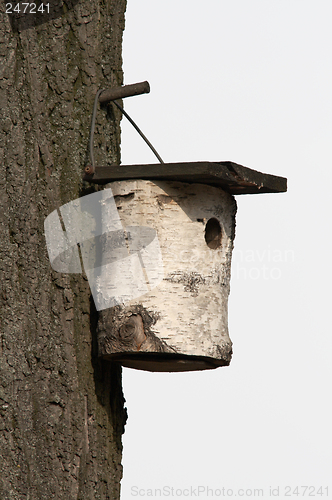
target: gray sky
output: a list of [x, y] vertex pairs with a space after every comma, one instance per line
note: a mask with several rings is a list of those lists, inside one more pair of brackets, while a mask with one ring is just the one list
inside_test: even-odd
[[[129, 417], [124, 438], [124, 478], [122, 482], [122, 499], [133, 498], [139, 487], [146, 496], [148, 488], [176, 487], [184, 496], [184, 489], [201, 485], [216, 488], [264, 488], [265, 499], [270, 487], [280, 487], [279, 498], [286, 497], [287, 486], [315, 486], [315, 495], [323, 499], [329, 485], [331, 495], [331, 174], [332, 107], [332, 3], [329, 0], [128, 0], [124, 41], [125, 84], [148, 80], [151, 86], [151, 94], [125, 99], [125, 107], [166, 161], [230, 160], [260, 171], [288, 177], [288, 193], [238, 196], [237, 233], [232, 268], [231, 295], [229, 300], [229, 333], [234, 344], [232, 366], [204, 372], [161, 374], [124, 369], [124, 387]], [[155, 158], [136, 132], [123, 120], [122, 129], [122, 163], [155, 163]], [[323, 487], [324, 496], [316, 495], [318, 488]]]

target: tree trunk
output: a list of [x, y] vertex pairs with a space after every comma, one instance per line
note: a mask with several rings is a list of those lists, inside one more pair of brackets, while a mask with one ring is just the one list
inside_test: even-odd
[[[121, 46], [126, 0], [81, 0], [72, 4], [63, 15], [40, 24], [15, 27], [5, 12], [5, 3], [1, 2], [0, 37], [1, 41], [0, 94], [1, 115], [0, 136], [0, 253], [0, 306], [0, 369], [0, 500], [118, 499], [122, 474], [121, 459], [121, 437], [126, 419], [121, 384], [121, 368], [97, 357], [96, 327], [98, 319], [86, 277], [81, 274], [62, 274], [52, 270], [46, 248], [43, 223], [48, 214], [68, 202], [93, 191], [90, 185], [82, 182], [82, 172], [86, 162], [92, 109], [96, 90], [122, 85]], [[95, 157], [98, 164], [119, 163], [120, 149], [119, 113], [105, 107], [97, 115], [95, 138]]]

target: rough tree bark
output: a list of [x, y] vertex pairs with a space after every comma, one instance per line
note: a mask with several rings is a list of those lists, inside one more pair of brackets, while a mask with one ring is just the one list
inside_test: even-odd
[[[0, 369], [0, 500], [101, 499], [119, 499], [121, 468], [121, 437], [126, 419], [121, 383], [121, 368], [97, 359], [96, 323], [97, 317], [85, 275], [61, 274], [51, 270], [46, 248], [43, 223], [47, 215], [58, 207], [95, 189], [82, 182], [82, 171], [86, 161], [91, 115], [95, 93], [100, 88], [122, 85], [121, 45], [126, 0], [80, 0], [62, 16], [34, 27], [14, 31], [5, 12], [5, 3], [1, 2], [0, 37], [1, 41], [0, 94], [1, 117], [0, 134], [0, 305]], [[119, 114], [114, 115], [111, 108], [106, 108], [96, 116], [95, 157], [98, 164], [119, 163], [120, 147]]]

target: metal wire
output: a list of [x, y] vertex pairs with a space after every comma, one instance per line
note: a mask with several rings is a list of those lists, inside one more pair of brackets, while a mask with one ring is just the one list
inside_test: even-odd
[[[89, 150], [91, 165], [94, 172], [95, 163], [94, 162], [93, 143], [95, 126], [95, 122], [96, 116], [98, 103], [100, 94], [105, 90], [100, 88], [96, 94], [94, 102], [92, 117], [91, 122], [90, 135], [89, 146]], [[164, 162], [156, 150], [147, 138], [128, 114], [115, 100], [110, 102], [113, 102], [132, 125], [143, 139], [150, 148], [157, 158], [160, 163], [164, 165]]]
[[114, 100], [113, 102], [133, 126], [146, 143], [150, 148], [157, 158], [160, 163], [164, 165], [164, 162], [156, 150], [147, 138], [132, 119], [124, 109]]

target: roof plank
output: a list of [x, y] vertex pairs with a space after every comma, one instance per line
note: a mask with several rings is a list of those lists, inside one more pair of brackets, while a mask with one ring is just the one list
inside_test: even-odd
[[154, 180], [175, 181], [191, 183], [200, 183], [218, 186], [229, 193], [237, 195], [242, 194], [278, 193], [287, 191], [287, 178], [276, 176], [260, 172], [229, 161], [222, 162], [189, 162], [157, 164], [147, 164], [135, 165], [95, 167], [95, 172], [90, 175], [85, 174], [83, 180], [99, 184], [105, 184], [110, 182], [128, 179], [139, 179]]

